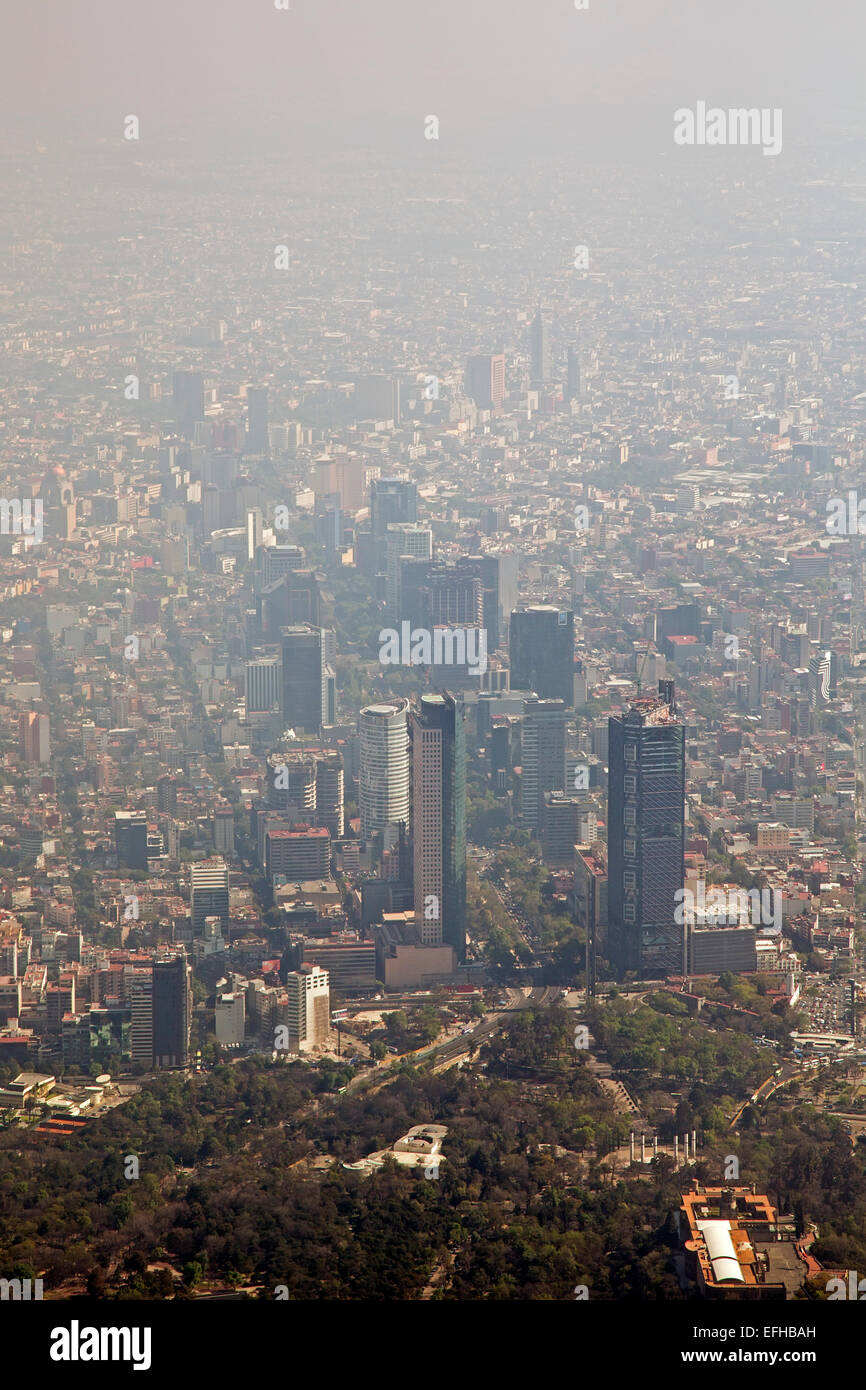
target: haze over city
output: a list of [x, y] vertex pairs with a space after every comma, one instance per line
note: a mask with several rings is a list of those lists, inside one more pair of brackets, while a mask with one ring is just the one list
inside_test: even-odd
[[[74, 1360], [123, 1361], [159, 1374], [169, 1354], [162, 1304], [207, 1304], [188, 1369], [221, 1369], [224, 1334], [246, 1355], [249, 1302], [359, 1303], [563, 1303], [612, 1366], [642, 1369], [651, 1342], [666, 1373], [693, 1360], [828, 1362], [844, 1345], [828, 1304], [866, 1293], [866, 730], [866, 375], [862, 11], [852, 3], [517, 0], [284, 0], [69, 6], [50, 3], [6, 17], [0, 139], [0, 1300], [50, 1309], [52, 1375]], [[635, 1322], [634, 1348], [612, 1349], [624, 1305]]]

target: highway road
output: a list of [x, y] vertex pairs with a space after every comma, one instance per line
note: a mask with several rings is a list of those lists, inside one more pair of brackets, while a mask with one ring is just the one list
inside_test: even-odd
[[514, 989], [508, 990], [510, 1001], [508, 1007], [487, 1017], [470, 1033], [441, 1044], [436, 1044], [411, 1055], [420, 1061], [433, 1057], [436, 1061], [451, 1060], [462, 1055], [469, 1055], [473, 1046], [477, 1046], [499, 1030], [509, 1013], [549, 1004], [561, 994], [558, 988], [544, 987], [533, 987], [527, 993]]
[[509, 1014], [533, 1007], [545, 1007], [561, 997], [558, 987], [535, 987], [524, 989], [508, 987], [503, 991], [510, 1001], [506, 1007], [490, 1014], [478, 1024], [472, 1032], [441, 1043], [436, 1043], [392, 1059], [375, 1071], [367, 1071], [354, 1078], [347, 1085], [346, 1092], [356, 1093], [361, 1090], [377, 1090], [395, 1079], [403, 1062], [415, 1063], [452, 1061], [462, 1056], [469, 1056], [471, 1051], [500, 1029], [507, 1021]]
[[509, 917], [520, 940], [531, 956], [533, 964], [537, 963], [537, 951], [531, 936], [528, 922], [516, 912], [510, 892], [506, 886], [500, 886], [500, 883], [488, 874], [483, 879], [493, 890], [500, 902], [503, 909]]
[[751, 1104], [757, 1104], [768, 1098], [800, 1073], [800, 1069], [795, 1064], [787, 1062], [782, 1064], [781, 1073], [779, 1077], [772, 1075], [739, 1107], [731, 1121], [731, 1128], [736, 1126], [746, 1108]]

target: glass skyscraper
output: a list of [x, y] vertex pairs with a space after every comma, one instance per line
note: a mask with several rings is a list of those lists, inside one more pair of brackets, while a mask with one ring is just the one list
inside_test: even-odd
[[609, 718], [608, 871], [608, 951], [612, 965], [621, 972], [635, 971], [640, 978], [682, 973], [684, 928], [676, 923], [677, 892], [684, 886], [685, 725], [676, 715], [672, 682], [659, 682], [660, 696], [636, 699], [625, 716]]
[[464, 709], [449, 692], [421, 696], [419, 713], [413, 715], [410, 723], [411, 745], [413, 869], [416, 920], [422, 945], [444, 944], [453, 946], [458, 962], [466, 956], [466, 838]]
[[546, 382], [550, 377], [550, 368], [549, 353], [546, 328], [542, 314], [541, 306], [539, 305], [536, 315], [530, 326], [529, 337], [531, 381], [538, 383]]
[[318, 733], [327, 719], [327, 686], [323, 630], [308, 624], [284, 627], [281, 631], [282, 676], [282, 715], [285, 725], [311, 733]]
[[512, 612], [509, 629], [510, 686], [516, 690], [530, 690], [544, 700], [560, 699], [569, 708], [573, 706], [574, 677], [574, 616], [572, 611], [549, 605], [535, 605]]

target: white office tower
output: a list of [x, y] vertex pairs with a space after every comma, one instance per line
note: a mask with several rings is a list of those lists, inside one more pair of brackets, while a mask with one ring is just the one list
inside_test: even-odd
[[233, 992], [217, 995], [215, 1002], [215, 1033], [217, 1042], [224, 1046], [241, 1044], [244, 1040], [246, 1007], [244, 990], [240, 989]]
[[428, 560], [432, 559], [432, 532], [429, 528], [413, 523], [392, 523], [387, 526], [386, 541], [386, 602], [388, 611], [392, 618], [400, 618], [401, 596], [401, 558]]
[[228, 936], [229, 906], [229, 870], [225, 861], [217, 857], [191, 864], [191, 918], [194, 937], [203, 937], [205, 917], [218, 916], [222, 924], [224, 936]]
[[402, 822], [408, 827], [410, 798], [410, 763], [408, 729], [409, 701], [403, 697], [371, 705], [361, 711], [359, 718], [359, 804], [362, 839], [369, 839], [390, 824]]
[[565, 788], [566, 743], [566, 710], [562, 700], [532, 698], [525, 701], [522, 733], [521, 818], [523, 825], [535, 828], [540, 825], [544, 801], [544, 793], [550, 791], [562, 792]]
[[131, 1010], [130, 1035], [130, 1054], [133, 1063], [140, 1063], [148, 1068], [152, 1067], [154, 1058], [153, 1041], [153, 974], [152, 967], [124, 969], [126, 997]]
[[333, 665], [337, 657], [337, 637], [335, 629], [327, 628], [321, 628], [322, 640], [323, 660], [327, 663]]
[[247, 662], [245, 670], [245, 707], [247, 716], [254, 713], [268, 713], [280, 710], [282, 697], [282, 664], [279, 656], [256, 658]]
[[264, 520], [262, 512], [259, 508], [251, 508], [246, 511], [245, 521], [247, 557], [248, 562], [254, 562], [258, 547], [262, 545], [263, 541]]
[[288, 974], [286, 983], [287, 1003], [288, 1049], [293, 1052], [306, 1052], [317, 1046], [327, 1046], [330, 1033], [330, 1005], [329, 972], [316, 966], [303, 963], [299, 970]]

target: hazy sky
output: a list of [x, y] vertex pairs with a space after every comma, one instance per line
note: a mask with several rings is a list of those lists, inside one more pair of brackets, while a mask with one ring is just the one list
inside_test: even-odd
[[645, 142], [670, 146], [673, 109], [703, 99], [711, 104], [783, 107], [786, 141], [823, 139], [837, 118], [863, 114], [862, 70], [866, 24], [864, 0], [590, 0], [589, 11], [575, 11], [573, 0], [290, 0], [290, 11], [277, 11], [272, 0], [49, 0], [15, 5], [6, 0], [0, 110], [7, 133], [45, 141], [79, 131], [114, 141], [128, 112], [140, 116], [142, 139], [222, 140], [227, 132], [245, 140], [284, 141], [287, 147], [406, 143], [421, 139], [425, 114], [439, 115], [442, 140], [520, 135], [561, 148], [564, 159], [601, 150], [612, 136], [623, 154]]

